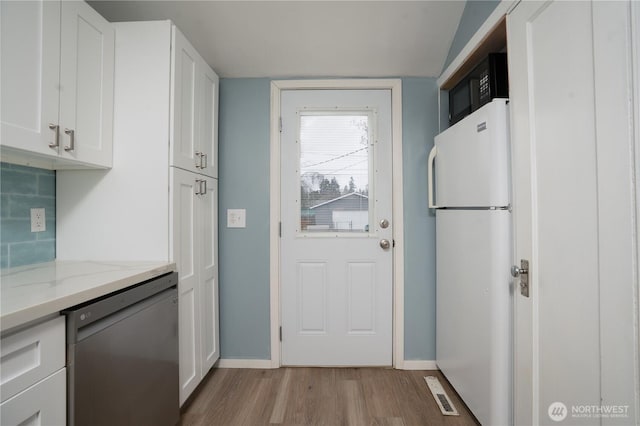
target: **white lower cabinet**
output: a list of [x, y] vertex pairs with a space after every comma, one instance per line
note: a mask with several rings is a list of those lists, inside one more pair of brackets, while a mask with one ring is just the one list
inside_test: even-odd
[[4, 426], [17, 425], [66, 425], [66, 380], [65, 355], [65, 318], [60, 316], [13, 333], [4, 334], [0, 342], [1, 350], [0, 373], [1, 378], [0, 393], [1, 400], [0, 409], [0, 424]]
[[219, 357], [218, 315], [217, 252], [217, 181], [206, 176], [171, 167], [173, 208], [173, 232], [174, 238], [173, 253], [180, 275], [179, 280], [180, 368], [181, 404], [189, 396]]
[[22, 426], [33, 425], [64, 426], [66, 422], [66, 368], [62, 368], [55, 373], [0, 404], [0, 423], [4, 426], [18, 425]]

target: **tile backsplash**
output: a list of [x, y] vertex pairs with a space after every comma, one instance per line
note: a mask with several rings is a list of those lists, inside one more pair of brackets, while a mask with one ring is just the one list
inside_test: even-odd
[[[2, 162], [0, 166], [0, 268], [6, 268], [50, 261], [55, 260], [56, 237], [55, 233], [56, 227], [55, 217], [56, 213], [56, 176], [54, 171], [10, 164]], [[45, 208], [45, 231], [31, 233], [30, 211], [33, 208]]]

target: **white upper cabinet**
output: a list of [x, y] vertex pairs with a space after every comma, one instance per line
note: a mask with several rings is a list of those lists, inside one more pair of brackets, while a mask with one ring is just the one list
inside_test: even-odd
[[171, 165], [180, 168], [213, 177], [217, 177], [217, 149], [217, 133], [218, 77], [204, 61], [180, 31], [174, 27], [173, 35], [172, 68], [173, 77], [172, 82], [173, 100], [172, 107], [172, 136], [173, 144], [171, 156]]
[[2, 96], [1, 138], [3, 160], [53, 169], [96, 167], [107, 168], [112, 166], [114, 35], [113, 26], [87, 4], [80, 1], [34, 1], [24, 2], [4, 1], [0, 3], [2, 52], [1, 86]]
[[33, 2], [4, 1], [0, 3], [1, 81], [1, 145], [47, 155], [57, 155], [57, 150], [50, 149], [49, 144], [55, 144], [55, 132], [49, 129], [49, 125], [55, 126], [58, 122], [60, 43], [60, 3], [48, 1]]
[[114, 56], [114, 30], [111, 24], [84, 2], [76, 1], [62, 1], [60, 84], [60, 129], [62, 139], [60, 153], [66, 158], [100, 166], [112, 167], [112, 155]]
[[201, 92], [203, 97], [201, 107], [200, 131], [199, 135], [200, 141], [201, 162], [200, 173], [217, 178], [218, 174], [217, 166], [218, 164], [217, 158], [218, 154], [217, 149], [218, 145], [217, 141], [218, 135], [218, 120], [219, 78], [208, 65], [203, 63], [200, 76], [202, 84]]

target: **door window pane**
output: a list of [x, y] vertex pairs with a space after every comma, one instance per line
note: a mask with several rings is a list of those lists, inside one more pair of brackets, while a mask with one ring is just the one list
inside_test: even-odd
[[304, 233], [365, 233], [369, 231], [371, 212], [369, 199], [370, 171], [372, 151], [371, 138], [371, 116], [369, 112], [300, 112], [300, 179], [301, 193], [300, 230]]

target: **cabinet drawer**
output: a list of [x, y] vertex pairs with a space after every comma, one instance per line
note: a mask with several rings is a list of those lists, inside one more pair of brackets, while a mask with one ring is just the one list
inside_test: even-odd
[[66, 369], [64, 368], [0, 404], [0, 422], [3, 426], [24, 425], [36, 424], [41, 425], [62, 426], [66, 424]]
[[4, 401], [63, 367], [65, 363], [65, 318], [61, 316], [2, 338], [0, 343], [1, 347], [0, 374], [0, 400]]

